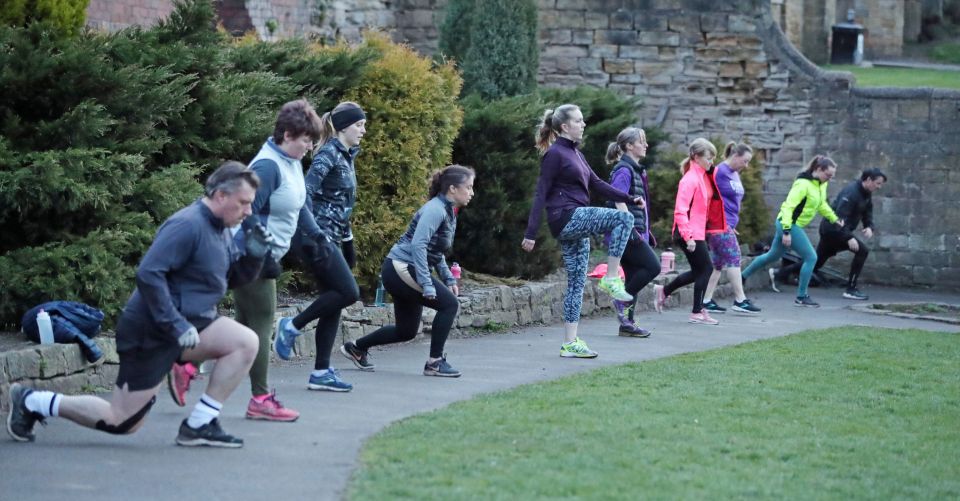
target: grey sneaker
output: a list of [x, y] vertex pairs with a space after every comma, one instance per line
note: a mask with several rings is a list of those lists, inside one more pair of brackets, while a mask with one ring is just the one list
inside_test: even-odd
[[347, 342], [340, 347], [340, 352], [354, 364], [360, 371], [375, 371], [375, 365], [369, 361], [369, 354], [367, 350], [362, 350], [353, 342]]
[[25, 404], [25, 399], [33, 390], [25, 387], [18, 383], [14, 383], [9, 389], [10, 403], [10, 410], [7, 420], [7, 431], [14, 440], [22, 442], [35, 441], [35, 436], [33, 430], [34, 426], [38, 421], [44, 423], [43, 417], [38, 413], [29, 410]]
[[651, 332], [640, 327], [628, 319], [620, 324], [618, 335], [622, 337], [629, 337], [646, 338], [650, 336]]
[[239, 448], [243, 446], [243, 440], [228, 434], [222, 430], [217, 417], [210, 422], [203, 426], [197, 429], [191, 428], [185, 418], [180, 427], [176, 441], [177, 445], [186, 446], [205, 446], [229, 448]]
[[810, 295], [804, 295], [806, 296], [799, 297], [795, 299], [794, 306], [803, 307], [818, 308], [820, 305], [811, 299]]
[[749, 314], [757, 314], [761, 312], [760, 308], [753, 305], [749, 299], [745, 299], [744, 301], [740, 302], [735, 301], [731, 309], [732, 311], [740, 313]]
[[454, 378], [462, 376], [460, 372], [447, 363], [445, 355], [438, 360], [431, 363], [430, 362], [426, 362], [422, 373], [426, 376], [449, 377]]
[[869, 296], [861, 292], [856, 288], [847, 288], [842, 296], [847, 299], [860, 300], [865, 300], [869, 299]]

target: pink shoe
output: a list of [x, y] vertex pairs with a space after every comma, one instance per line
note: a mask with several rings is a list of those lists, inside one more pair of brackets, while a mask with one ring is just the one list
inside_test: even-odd
[[688, 322], [690, 323], [710, 325], [718, 325], [719, 321], [713, 318], [704, 310], [699, 313], [691, 313]]
[[299, 416], [299, 412], [285, 407], [275, 398], [275, 390], [268, 395], [261, 397], [253, 397], [250, 399], [246, 413], [246, 418], [251, 419], [284, 422], [292, 422], [297, 420]]
[[658, 313], [662, 313], [666, 301], [666, 297], [664, 293], [664, 286], [660, 285], [654, 285], [654, 308]]
[[188, 362], [183, 364], [175, 363], [169, 372], [167, 380], [168, 386], [171, 396], [176, 404], [181, 407], [184, 407], [186, 403], [185, 398], [190, 387], [191, 381], [197, 377], [198, 369], [191, 363]]

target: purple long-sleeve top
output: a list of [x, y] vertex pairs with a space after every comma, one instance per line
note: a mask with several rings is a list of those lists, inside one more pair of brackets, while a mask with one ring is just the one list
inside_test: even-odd
[[547, 213], [547, 221], [552, 233], [556, 237], [567, 223], [574, 209], [589, 206], [590, 189], [597, 190], [604, 198], [618, 202], [632, 203], [632, 199], [628, 194], [616, 189], [602, 180], [594, 173], [577, 147], [578, 143], [560, 136], [543, 156], [539, 177], [525, 235], [526, 239], [534, 240], [540, 227], [544, 208]]
[[738, 173], [731, 168], [725, 161], [716, 167], [715, 178], [715, 182], [722, 198], [724, 210], [728, 227], [732, 229], [736, 228], [738, 221], [741, 204], [745, 191]]

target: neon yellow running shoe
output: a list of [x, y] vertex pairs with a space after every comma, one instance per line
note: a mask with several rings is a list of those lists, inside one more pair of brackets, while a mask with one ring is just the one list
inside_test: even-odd
[[580, 338], [576, 338], [574, 341], [561, 344], [561, 349], [560, 356], [566, 358], [595, 358], [599, 355], [597, 352], [590, 349]]
[[618, 277], [604, 277], [600, 279], [599, 284], [600, 289], [609, 294], [614, 299], [625, 302], [633, 300], [633, 296], [629, 294], [625, 291], [623, 280]]

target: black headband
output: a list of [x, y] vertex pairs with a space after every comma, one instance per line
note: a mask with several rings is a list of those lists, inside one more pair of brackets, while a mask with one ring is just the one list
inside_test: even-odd
[[358, 107], [351, 107], [332, 113], [331, 118], [335, 131], [340, 131], [357, 122], [366, 119], [365, 115], [362, 109]]

